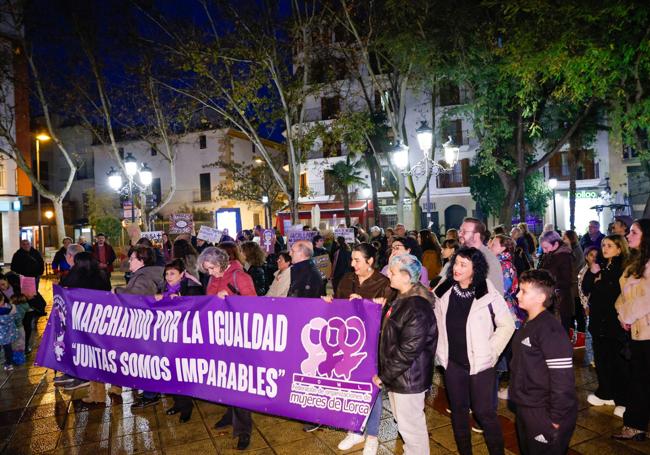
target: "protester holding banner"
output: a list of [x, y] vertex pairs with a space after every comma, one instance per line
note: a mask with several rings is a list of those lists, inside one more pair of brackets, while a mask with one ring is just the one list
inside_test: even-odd
[[311, 241], [301, 240], [294, 243], [290, 249], [290, 254], [292, 261], [292, 265], [290, 271], [291, 281], [287, 297], [308, 297], [317, 298], [321, 296], [322, 278], [320, 273], [312, 261], [313, 251], [313, 246]]
[[253, 241], [242, 242], [241, 249], [244, 260], [244, 270], [252, 277], [256, 293], [259, 296], [265, 295], [268, 291], [269, 285], [267, 282], [266, 263], [266, 255], [259, 245], [259, 244]]
[[274, 279], [266, 295], [272, 297], [286, 297], [288, 293], [291, 282], [291, 274], [290, 270], [291, 266], [291, 256], [286, 252], [280, 252], [277, 257], [277, 263], [278, 269], [274, 274]]
[[[91, 289], [107, 291], [111, 291], [111, 285], [107, 273], [99, 268], [99, 264], [92, 254], [83, 250], [83, 246], [74, 244], [68, 247], [65, 258], [71, 266], [69, 274], [61, 279], [60, 285], [65, 287], [74, 288]], [[104, 403], [106, 398], [105, 389], [105, 385], [102, 383], [80, 379], [64, 374], [54, 379], [55, 386], [63, 386], [65, 390], [71, 391], [89, 384], [88, 396], [82, 398], [83, 403]]]
[[[185, 275], [185, 267], [182, 259], [175, 259], [167, 264], [164, 269], [165, 277], [165, 282], [160, 294], [155, 295], [157, 300], [164, 298], [173, 298], [179, 296], [189, 296], [204, 295], [204, 291], [200, 282], [195, 278], [190, 275]], [[184, 423], [190, 420], [193, 408], [193, 402], [191, 397], [183, 395], [172, 394], [174, 402], [173, 406], [165, 411], [167, 415], [173, 415], [180, 413], [179, 423]]]
[[[225, 246], [231, 250], [230, 254], [224, 249], [217, 247], [209, 247], [204, 250], [199, 257], [199, 267], [201, 271], [210, 275], [210, 279], [206, 294], [211, 295], [216, 295], [223, 298], [228, 295], [239, 295], [252, 296], [256, 295], [252, 278], [245, 272], [237, 259], [232, 258], [236, 252], [236, 245], [231, 242], [224, 242]], [[228, 406], [226, 413], [215, 425], [215, 429], [220, 429], [233, 425], [233, 435], [238, 438], [237, 449], [244, 450], [249, 446], [252, 429], [252, 419], [250, 410]]]
[[[147, 295], [154, 296], [162, 288], [164, 268], [155, 265], [156, 257], [153, 249], [142, 245], [138, 245], [131, 249], [129, 253], [129, 270], [132, 275], [126, 287], [119, 287], [115, 288], [115, 294], [121, 294]], [[139, 409], [157, 404], [159, 401], [159, 394], [155, 392], [150, 392], [144, 391], [141, 398], [135, 401], [132, 405], [132, 409]]]
[[440, 336], [436, 354], [437, 363], [445, 369], [445, 380], [451, 412], [452, 427], [459, 454], [472, 454], [472, 448], [469, 415], [470, 406], [476, 419], [484, 431], [485, 440], [490, 454], [504, 454], [504, 441], [494, 404], [496, 400], [496, 379], [495, 364], [509, 341], [515, 329], [514, 321], [503, 297], [488, 278], [488, 262], [481, 251], [472, 247], [461, 247], [452, 259], [445, 279], [434, 291], [436, 299], [435, 310]]
[[[390, 280], [376, 270], [375, 262], [378, 252], [376, 248], [367, 243], [361, 243], [353, 248], [352, 257], [352, 265], [353, 271], [345, 275], [339, 284], [336, 295], [337, 299], [357, 299], [361, 298], [372, 300], [377, 298], [386, 299], [386, 303], [392, 303], [396, 293], [391, 287]], [[348, 432], [346, 436], [338, 445], [338, 450], [348, 450], [365, 440], [364, 455], [373, 455], [377, 453], [378, 445], [378, 434], [382, 411], [382, 397], [380, 393], [373, 406], [366, 425], [366, 438], [363, 434]]]
[[424, 410], [424, 402], [425, 392], [431, 387], [434, 367], [433, 360], [438, 338], [438, 331], [433, 310], [433, 297], [427, 289], [419, 283], [422, 266], [416, 256], [404, 254], [392, 258], [389, 264], [389, 277], [392, 288], [399, 293], [395, 301], [390, 305], [384, 319], [379, 348], [379, 374], [372, 379], [376, 385], [387, 389], [392, 411], [405, 444], [403, 453], [407, 454], [429, 455], [429, 441]]

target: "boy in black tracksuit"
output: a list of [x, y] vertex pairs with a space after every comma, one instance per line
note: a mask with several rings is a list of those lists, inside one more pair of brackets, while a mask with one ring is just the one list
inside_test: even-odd
[[577, 419], [577, 401], [572, 360], [573, 348], [561, 324], [551, 313], [545, 310], [552, 304], [550, 298], [554, 291], [555, 281], [546, 270], [532, 270], [523, 273], [519, 281], [520, 289], [518, 295], [519, 306], [527, 311], [529, 316], [525, 324], [516, 334], [513, 339], [509, 398], [516, 406], [516, 424], [519, 443], [522, 454], [562, 454], [566, 453]]

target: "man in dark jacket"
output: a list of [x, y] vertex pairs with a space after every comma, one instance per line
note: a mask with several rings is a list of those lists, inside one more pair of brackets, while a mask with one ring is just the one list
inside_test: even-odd
[[116, 259], [116, 255], [111, 245], [106, 242], [106, 236], [102, 233], [98, 233], [96, 236], [96, 243], [93, 244], [92, 251], [93, 256], [99, 263], [100, 269], [105, 270], [109, 277], [113, 270], [113, 263]]
[[321, 274], [315, 266], [312, 260], [313, 252], [313, 247], [311, 242], [302, 240], [292, 244], [290, 251], [290, 255], [292, 259], [291, 276], [291, 282], [287, 297], [306, 297], [317, 298], [321, 296], [322, 280]]
[[588, 232], [580, 238], [580, 246], [584, 252], [588, 247], [593, 246], [600, 252], [601, 248], [601, 241], [606, 235], [600, 232], [600, 224], [597, 220], [593, 220], [589, 222], [588, 228]]
[[40, 277], [44, 271], [44, 262], [40, 253], [31, 246], [31, 242], [24, 238], [20, 243], [20, 249], [15, 252], [12, 258], [11, 266], [11, 270], [16, 273], [28, 277], [34, 277], [35, 281], [36, 291], [38, 291]]

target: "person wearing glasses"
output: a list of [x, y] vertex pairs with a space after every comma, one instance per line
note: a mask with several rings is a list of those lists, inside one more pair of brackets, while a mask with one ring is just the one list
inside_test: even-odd
[[504, 286], [501, 265], [497, 257], [484, 243], [486, 236], [486, 227], [483, 222], [475, 218], [466, 217], [463, 222], [458, 233], [459, 235], [459, 242], [461, 246], [475, 248], [479, 250], [484, 255], [488, 265], [488, 278], [503, 297], [504, 293]]
[[[419, 260], [421, 260], [422, 254], [420, 247], [415, 239], [408, 237], [397, 237], [396, 235], [393, 239], [390, 249], [389, 248], [390, 254], [388, 261], [390, 264], [391, 259], [399, 255], [410, 254], [414, 255]], [[430, 282], [427, 269], [423, 268], [420, 274], [420, 282], [424, 285], [428, 287]], [[389, 270], [389, 265], [386, 265], [381, 272], [383, 275], [388, 276]]]

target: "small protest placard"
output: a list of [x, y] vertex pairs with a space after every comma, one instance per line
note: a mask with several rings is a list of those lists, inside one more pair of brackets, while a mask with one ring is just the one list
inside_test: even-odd
[[311, 242], [314, 236], [318, 234], [318, 232], [314, 231], [290, 230], [288, 233], [288, 245], [289, 249], [295, 242], [302, 240], [307, 240]]
[[265, 229], [262, 234], [260, 241], [260, 245], [263, 250], [268, 254], [274, 253], [275, 248], [274, 244], [275, 234], [274, 230], [270, 229]]
[[162, 239], [163, 231], [145, 231], [140, 234], [141, 238], [146, 238], [153, 242], [161, 243]]
[[337, 239], [340, 235], [341, 236], [345, 238], [346, 243], [355, 243], [355, 238], [354, 229], [352, 228], [336, 228], [334, 231], [335, 236]]
[[36, 295], [36, 286], [35, 277], [31, 277], [20, 275], [20, 290], [22, 294], [29, 299], [30, 299]]
[[181, 213], [179, 214], [171, 214], [169, 218], [170, 225], [169, 230], [169, 234], [193, 234], [193, 215], [190, 213]]
[[323, 279], [329, 279], [332, 270], [332, 266], [331, 261], [328, 254], [312, 257], [316, 267], [320, 273]]
[[215, 244], [219, 242], [222, 236], [223, 232], [215, 228], [210, 227], [206, 226], [201, 226], [198, 235], [197, 233], [197, 238]]

